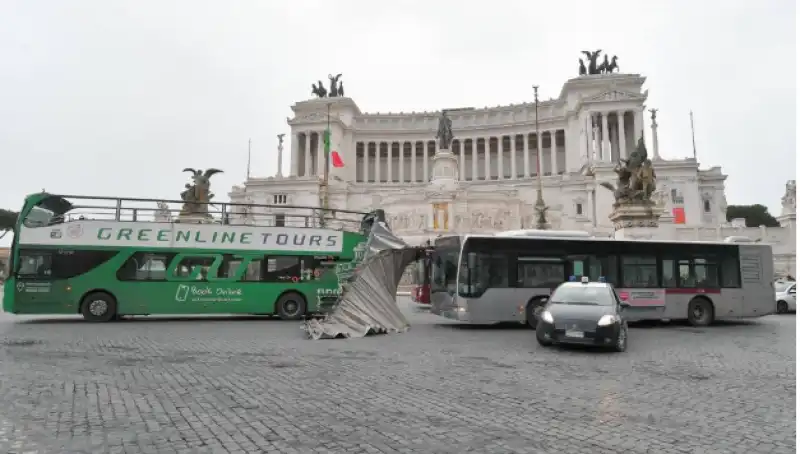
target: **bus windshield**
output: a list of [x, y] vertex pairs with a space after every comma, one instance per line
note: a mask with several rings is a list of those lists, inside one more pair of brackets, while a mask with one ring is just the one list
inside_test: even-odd
[[429, 258], [423, 258], [415, 262], [414, 277], [414, 284], [419, 285], [430, 285], [429, 270]]
[[431, 292], [447, 292], [452, 293], [456, 291], [456, 282], [458, 267], [458, 258], [460, 250], [460, 241], [458, 237], [449, 237], [436, 240], [434, 252], [431, 259], [431, 269], [432, 273], [431, 284]]

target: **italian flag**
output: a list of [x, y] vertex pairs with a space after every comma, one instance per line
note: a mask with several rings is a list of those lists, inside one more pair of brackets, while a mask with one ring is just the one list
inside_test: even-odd
[[324, 151], [326, 155], [330, 155], [330, 161], [333, 167], [338, 168], [344, 167], [344, 164], [338, 152], [336, 151], [331, 151], [331, 132], [329, 128], [324, 131]]

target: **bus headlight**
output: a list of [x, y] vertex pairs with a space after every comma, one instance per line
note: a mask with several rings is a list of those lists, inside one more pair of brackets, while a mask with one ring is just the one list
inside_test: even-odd
[[617, 320], [613, 315], [603, 315], [598, 322], [598, 326], [607, 326], [615, 324]]
[[541, 320], [545, 322], [545, 323], [552, 324], [554, 323], [554, 319], [552, 315], [549, 311], [545, 310], [546, 311], [542, 311], [540, 316]]

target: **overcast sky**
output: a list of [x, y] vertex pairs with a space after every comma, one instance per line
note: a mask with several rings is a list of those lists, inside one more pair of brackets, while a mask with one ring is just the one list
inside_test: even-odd
[[245, 178], [248, 137], [253, 139], [253, 175], [266, 176], [276, 173], [276, 134], [290, 132], [285, 120], [293, 103], [310, 97], [310, 83], [341, 71], [346, 91], [364, 111], [418, 111], [460, 106], [492, 106], [532, 100], [531, 84], [539, 84], [542, 98], [557, 96], [567, 78], [575, 77], [580, 50], [601, 48], [618, 56], [622, 71], [646, 75], [650, 107], [659, 108], [659, 149], [665, 158], [692, 156], [689, 110], [694, 109], [698, 155], [703, 166], [721, 165], [727, 175], [728, 204], [763, 203], [777, 216], [786, 180], [795, 178], [795, 6], [793, 0], [657, 1], [427, 1], [195, 0], [1, 0], [0, 5], [0, 147], [3, 159], [1, 207], [19, 210], [24, 194], [41, 191], [176, 199], [186, 180], [182, 167], [219, 167], [226, 172], [213, 178], [217, 194], [224, 194]]

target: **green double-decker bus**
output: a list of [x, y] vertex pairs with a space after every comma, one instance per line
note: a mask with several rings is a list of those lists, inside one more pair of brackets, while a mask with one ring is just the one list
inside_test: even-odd
[[4, 286], [3, 310], [15, 314], [81, 314], [88, 321], [107, 322], [123, 316], [181, 314], [246, 314], [275, 315], [288, 320], [296, 320], [328, 310], [341, 293], [341, 284], [351, 273], [363, 254], [371, 222], [380, 214], [296, 206], [216, 203], [202, 210], [202, 215], [185, 215], [181, 210], [182, 201], [56, 195], [40, 193], [27, 196], [16, 226], [9, 260], [11, 273]]

